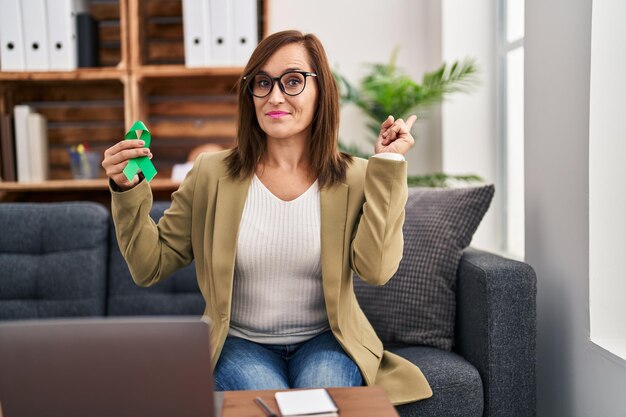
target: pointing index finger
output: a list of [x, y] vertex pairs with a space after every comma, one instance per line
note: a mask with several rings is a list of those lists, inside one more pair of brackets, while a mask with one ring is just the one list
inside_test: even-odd
[[413, 125], [417, 119], [417, 116], [415, 115], [411, 115], [407, 120], [405, 123], [407, 130], [410, 131]]

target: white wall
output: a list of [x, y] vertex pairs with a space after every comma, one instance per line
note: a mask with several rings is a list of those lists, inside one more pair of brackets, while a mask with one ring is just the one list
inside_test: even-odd
[[593, 2], [592, 23], [590, 111], [590, 181], [589, 188], [590, 210], [590, 289], [591, 335], [593, 341], [626, 359], [626, 302], [626, 281], [623, 276], [622, 260], [626, 246], [624, 235], [626, 228], [626, 195], [623, 191], [623, 169], [626, 156], [626, 125], [623, 120], [626, 115], [626, 26], [626, 3], [622, 0], [597, 0]]
[[496, 0], [442, 0], [442, 59], [449, 62], [470, 56], [475, 58], [480, 70], [479, 76], [481, 83], [471, 94], [456, 94], [442, 105], [442, 164], [444, 172], [451, 174], [477, 174], [487, 182], [496, 184], [496, 195], [492, 204], [475, 235], [471, 246], [493, 251], [499, 251], [500, 247], [497, 236], [498, 220], [497, 213], [502, 202], [499, 198], [501, 184], [497, 184], [497, 124], [496, 97], [497, 91], [496, 58]]
[[[451, 174], [476, 173], [492, 184], [497, 178], [495, 156], [496, 131], [495, 108], [495, 0], [477, 0], [470, 2], [459, 0], [388, 0], [384, 1], [334, 0], [321, 0], [311, 3], [300, 0], [270, 0], [269, 32], [293, 28], [317, 34], [324, 44], [332, 66], [355, 84], [366, 72], [363, 62], [387, 62], [394, 46], [401, 45], [398, 63], [413, 78], [421, 81], [423, 73], [437, 68], [444, 60], [451, 61], [473, 56], [477, 58], [481, 69], [482, 86], [470, 95], [456, 94], [441, 108], [436, 106], [425, 113], [426, 120], [418, 121], [415, 128], [416, 146], [408, 155], [409, 175], [444, 171]], [[366, 149], [372, 148], [367, 141], [366, 119], [353, 105], [342, 109], [341, 138], [347, 143], [357, 143]], [[496, 206], [495, 201], [473, 238], [472, 246], [498, 252]]]
[[589, 341], [589, 108], [592, 0], [526, 0], [525, 75], [525, 109], [526, 259], [535, 269], [538, 279], [537, 314], [538, 335], [537, 392], [539, 417], [586, 417], [590, 416], [621, 417], [626, 416], [626, 364]]
[[[363, 62], [388, 62], [394, 46], [401, 45], [398, 64], [412, 78], [420, 80], [424, 72], [432, 70], [439, 66], [441, 59], [439, 35], [440, 31], [439, 4], [438, 0], [388, 0], [384, 1], [332, 0], [317, 0], [313, 2], [301, 0], [270, 0], [269, 5], [269, 33], [287, 29], [295, 29], [316, 34], [324, 44], [331, 66], [349, 79], [352, 83], [357, 83], [367, 70]], [[415, 130], [417, 142], [407, 157], [410, 175], [441, 170], [441, 152], [438, 113], [436, 109], [431, 120], [419, 122]], [[367, 141], [366, 118], [353, 106], [342, 110], [340, 136], [347, 143], [359, 143], [364, 150], [373, 151], [373, 146]]]

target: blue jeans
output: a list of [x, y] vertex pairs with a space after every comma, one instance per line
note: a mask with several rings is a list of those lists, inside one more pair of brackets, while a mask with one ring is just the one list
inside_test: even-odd
[[214, 372], [216, 391], [237, 390], [251, 390], [356, 386], [363, 386], [363, 380], [359, 369], [352, 359], [345, 353], [330, 330], [302, 343], [286, 345], [259, 344], [237, 337], [228, 336], [226, 340]]

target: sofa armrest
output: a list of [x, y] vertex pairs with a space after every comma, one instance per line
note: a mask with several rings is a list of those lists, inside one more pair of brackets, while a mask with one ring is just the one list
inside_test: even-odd
[[482, 379], [484, 388], [484, 416], [515, 417], [536, 416], [535, 366], [536, 362], [536, 274], [528, 264], [507, 259], [497, 255], [470, 248], [465, 251], [460, 263], [458, 272], [456, 329], [455, 334], [455, 350], [477, 368]]

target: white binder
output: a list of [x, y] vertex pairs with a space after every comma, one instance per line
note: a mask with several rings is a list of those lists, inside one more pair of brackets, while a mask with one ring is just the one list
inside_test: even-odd
[[211, 53], [210, 66], [230, 66], [233, 62], [232, 56], [233, 52], [232, 43], [232, 38], [233, 34], [232, 29], [233, 22], [231, 14], [232, 10], [231, 0], [208, 0], [210, 7], [209, 17], [211, 37], [210, 49]]
[[209, 7], [208, 0], [183, 0], [183, 27], [184, 41], [185, 63], [185, 67], [199, 67], [206, 66], [208, 59], [209, 38], [207, 34], [209, 24], [208, 15]]
[[238, 66], [245, 66], [258, 42], [257, 11], [257, 0], [232, 0], [233, 9], [232, 13], [234, 25], [233, 30], [233, 65]]
[[46, 71], [49, 67], [49, 57], [47, 33], [46, 4], [45, 0], [21, 0], [22, 10], [22, 26], [24, 30], [25, 56], [26, 70], [31, 71]]
[[27, 126], [30, 154], [30, 180], [36, 182], [44, 181], [48, 179], [49, 166], [48, 161], [48, 148], [47, 125], [47, 121], [45, 117], [38, 113], [31, 113], [27, 115]]
[[0, 0], [0, 70], [5, 71], [23, 71], [25, 68], [25, 56], [23, 35], [20, 0]]
[[49, 63], [49, 69], [62, 71], [65, 70], [73, 70], [77, 68], [77, 35], [76, 14], [85, 11], [86, 8], [84, 2], [79, 0], [46, 0], [48, 35]]
[[17, 170], [17, 182], [26, 182], [31, 181], [30, 169], [30, 143], [28, 135], [28, 115], [34, 111], [33, 108], [27, 105], [16, 105], [14, 108], [15, 145]]

